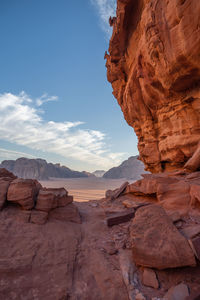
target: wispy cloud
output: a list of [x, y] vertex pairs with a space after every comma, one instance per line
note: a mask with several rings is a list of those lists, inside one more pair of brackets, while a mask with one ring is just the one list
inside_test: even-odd
[[116, 0], [90, 0], [91, 2], [96, 8], [98, 12], [100, 19], [101, 26], [104, 31], [107, 35], [109, 38], [112, 32], [112, 28], [109, 25], [109, 17], [111, 16], [115, 16], [116, 12]]
[[46, 93], [45, 92], [42, 96], [36, 99], [36, 105], [39, 106], [40, 106], [47, 102], [53, 101], [57, 101], [58, 99], [58, 97], [56, 96], [50, 96]]
[[68, 121], [64, 122], [45, 121], [41, 116], [40, 109], [34, 106], [34, 102], [24, 91], [18, 95], [15, 95], [10, 93], [0, 94], [0, 139], [28, 147], [35, 150], [39, 150], [48, 153], [58, 154], [66, 158], [72, 158], [92, 165], [108, 168], [121, 162], [121, 160], [124, 156], [124, 153], [115, 153], [111, 152], [106, 144], [106, 138], [105, 134], [97, 130], [81, 129], [80, 126], [84, 123], [79, 121], [73, 122]]
[[36, 158], [36, 157], [27, 153], [15, 151], [3, 148], [0, 148], [0, 161], [3, 160], [7, 159], [10, 160], [10, 159], [12, 160], [16, 159], [20, 157], [35, 158]]

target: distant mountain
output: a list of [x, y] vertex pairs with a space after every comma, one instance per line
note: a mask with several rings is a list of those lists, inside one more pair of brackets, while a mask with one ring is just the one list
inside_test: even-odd
[[103, 177], [103, 175], [104, 175], [106, 171], [102, 170], [97, 170], [92, 173], [93, 174], [97, 177]]
[[66, 167], [59, 164], [47, 163], [46, 160], [40, 159], [30, 159], [22, 157], [23, 158], [19, 158], [16, 160], [5, 160], [0, 164], [0, 168], [5, 168], [17, 176], [21, 178], [30, 179], [47, 180], [51, 177], [60, 178], [72, 178], [89, 177], [89, 176], [86, 172], [82, 172], [74, 171]]
[[144, 165], [139, 159], [138, 161], [138, 156], [131, 156], [120, 165], [118, 167], [114, 167], [107, 171], [103, 176], [103, 178], [117, 179], [121, 178], [125, 178], [129, 179], [136, 180], [140, 179], [142, 177], [140, 175], [148, 172], [144, 171]]

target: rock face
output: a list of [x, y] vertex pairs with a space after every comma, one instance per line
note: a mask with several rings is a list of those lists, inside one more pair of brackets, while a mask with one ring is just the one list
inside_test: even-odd
[[[113, 93], [122, 109], [125, 118], [129, 125], [133, 127], [138, 137], [138, 146], [140, 154], [140, 158], [144, 163], [147, 169], [153, 172], [169, 171], [182, 168], [186, 162], [196, 150], [200, 137], [200, 94], [199, 89], [200, 67], [200, 26], [199, 22], [200, 2], [195, 0], [172, 1], [136, 0], [117, 0], [117, 16], [110, 23], [113, 27], [113, 33], [109, 47], [109, 54], [105, 53], [108, 80], [112, 83]], [[191, 161], [192, 170], [199, 168], [198, 164], [194, 167]], [[199, 158], [194, 158], [199, 164]]]
[[114, 167], [107, 171], [103, 176], [103, 178], [117, 179], [121, 178], [125, 178], [129, 179], [136, 180], [140, 178], [142, 173], [145, 173], [144, 168], [144, 166], [142, 162], [138, 160], [138, 156], [131, 156], [133, 157], [129, 157], [128, 160], [126, 160], [120, 165], [118, 167]]
[[21, 178], [27, 179], [31, 179], [46, 180], [50, 178], [48, 177], [63, 178], [69, 178], [90, 177], [86, 174], [88, 173], [82, 172], [74, 171], [66, 167], [59, 164], [57, 164], [47, 163], [46, 160], [40, 159], [36, 159], [20, 158], [15, 161], [16, 160], [7, 160], [3, 161], [0, 165], [0, 168], [5, 168], [13, 173], [17, 176]]

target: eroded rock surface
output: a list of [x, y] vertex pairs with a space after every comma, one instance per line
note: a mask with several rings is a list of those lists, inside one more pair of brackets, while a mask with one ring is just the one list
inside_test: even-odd
[[[159, 0], [155, 1], [139, 0], [117, 0], [117, 14], [110, 24], [113, 26], [113, 33], [109, 47], [109, 54], [105, 54], [108, 80], [112, 83], [113, 93], [122, 109], [125, 118], [129, 125], [133, 127], [138, 137], [138, 146], [141, 159], [149, 170], [153, 172], [169, 171], [182, 168], [186, 162], [196, 150], [200, 137], [200, 94], [199, 89], [200, 67], [200, 26], [199, 22], [200, 2], [195, 0], [179, 1], [175, 0], [167, 1]], [[195, 157], [187, 166], [194, 171], [199, 167], [199, 149]]]
[[181, 235], [173, 224], [171, 220], [167, 215], [162, 207], [155, 205], [150, 205], [148, 206], [139, 208], [131, 224], [130, 233], [132, 244], [133, 258], [135, 263], [147, 267], [161, 269], [174, 268], [184, 266], [195, 266], [196, 264], [194, 254], [192, 250], [189, 245], [188, 241]]

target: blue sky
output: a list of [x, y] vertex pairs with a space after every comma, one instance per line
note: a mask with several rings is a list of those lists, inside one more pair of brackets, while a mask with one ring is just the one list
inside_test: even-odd
[[112, 95], [111, 85], [107, 82], [104, 53], [108, 48], [108, 41], [111, 30], [107, 21], [109, 15], [113, 15], [115, 8], [115, 0], [80, 0], [76, 1], [58, 0], [7, 0], [0, 2], [0, 34], [1, 38], [0, 79], [0, 160], [9, 159], [15, 159], [22, 156], [31, 157], [40, 157], [52, 162], [58, 162], [73, 169], [92, 171], [98, 169], [107, 169], [118, 164], [129, 156], [137, 154], [137, 141], [132, 128], [128, 126], [124, 119], [120, 108]]

